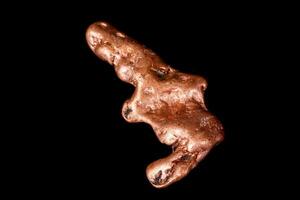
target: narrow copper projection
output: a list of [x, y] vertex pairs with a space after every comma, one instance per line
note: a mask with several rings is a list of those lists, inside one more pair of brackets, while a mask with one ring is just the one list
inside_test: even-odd
[[153, 52], [135, 41], [105, 22], [96, 22], [87, 28], [86, 37], [89, 46], [94, 53], [101, 59], [113, 65], [118, 77], [122, 80], [135, 86], [136, 88], [132, 97], [124, 103], [122, 110], [123, 117], [129, 122], [144, 122], [151, 125], [160, 142], [172, 146], [172, 154], [164, 158], [160, 159], [150, 164], [146, 170], [147, 177], [153, 186], [157, 188], [161, 188], [166, 187], [186, 176], [207, 154], [214, 146], [223, 140], [223, 128], [218, 119], [208, 112], [204, 102], [204, 91], [207, 87], [207, 83], [205, 79], [199, 76], [182, 73], [172, 68], [166, 64]]

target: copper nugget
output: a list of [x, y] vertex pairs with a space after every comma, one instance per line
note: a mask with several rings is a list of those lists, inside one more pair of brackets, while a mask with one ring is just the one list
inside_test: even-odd
[[136, 88], [132, 97], [124, 103], [122, 110], [123, 117], [129, 122], [144, 122], [151, 125], [160, 142], [171, 146], [173, 151], [169, 156], [160, 159], [150, 164], [146, 170], [147, 177], [152, 185], [157, 188], [161, 188], [166, 187], [186, 176], [207, 154], [214, 146], [223, 140], [224, 135], [222, 126], [217, 118], [207, 111], [204, 101], [204, 92], [207, 87], [207, 83], [205, 79], [200, 76], [182, 73], [172, 68], [166, 64], [153, 52], [116, 29], [107, 23], [103, 22], [96, 22], [89, 27], [86, 33], [86, 38], [89, 46], [94, 53], [101, 59], [113, 65], [118, 77], [122, 80], [135, 86]]

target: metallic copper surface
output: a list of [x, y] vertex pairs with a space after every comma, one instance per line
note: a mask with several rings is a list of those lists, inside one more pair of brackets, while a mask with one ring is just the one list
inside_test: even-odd
[[105, 22], [96, 22], [87, 29], [86, 36], [88, 44], [91, 49], [98, 57], [114, 66], [115, 71], [120, 79], [135, 86], [136, 88], [132, 97], [124, 103], [122, 111], [123, 117], [129, 122], [145, 122], [151, 125], [160, 142], [172, 146], [173, 152], [169, 156], [160, 159], [150, 164], [146, 170], [147, 177], [152, 185], [157, 188], [163, 188], [183, 178], [201, 161], [214, 146], [223, 140], [223, 127], [216, 117], [209, 113], [204, 102], [204, 92], [207, 86], [206, 80], [200, 76], [187, 74], [177, 71], [166, 64], [153, 52], [135, 41]]

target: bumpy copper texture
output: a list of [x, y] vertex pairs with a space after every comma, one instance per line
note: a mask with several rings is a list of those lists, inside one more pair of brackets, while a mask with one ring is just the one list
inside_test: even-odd
[[157, 188], [163, 188], [183, 178], [199, 163], [216, 144], [223, 140], [223, 128], [221, 124], [207, 109], [204, 103], [204, 91], [207, 87], [207, 83], [205, 79], [199, 76], [182, 73], [172, 68], [166, 64], [153, 52], [135, 41], [105, 22], [96, 22], [89, 27], [86, 33], [86, 38], [89, 46], [98, 57], [114, 66], [115, 71], [120, 79], [135, 86], [136, 88], [132, 97], [124, 103], [122, 110], [123, 117], [129, 122], [144, 122], [151, 125], [160, 142], [172, 146], [173, 152], [165, 158], [160, 159], [150, 164], [146, 170], [147, 177], [153, 186]]

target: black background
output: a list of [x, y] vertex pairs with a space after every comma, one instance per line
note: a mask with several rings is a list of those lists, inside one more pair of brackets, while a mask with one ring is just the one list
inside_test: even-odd
[[[281, 186], [289, 175], [283, 166], [287, 165], [287, 155], [283, 151], [285, 143], [281, 138], [282, 134], [280, 127], [283, 118], [279, 113], [283, 110], [280, 97], [287, 85], [283, 82], [285, 69], [275, 67], [283, 58], [276, 54], [281, 42], [278, 38], [278, 24], [281, 19], [278, 13], [273, 13], [271, 7], [243, 5], [216, 5], [209, 7], [202, 5], [187, 3], [156, 3], [152, 2], [138, 3], [120, 2], [105, 3], [100, 1], [96, 3], [87, 2], [65, 7], [57, 6], [49, 8], [51, 17], [40, 24], [40, 30], [35, 32], [34, 37], [40, 37], [47, 48], [40, 51], [40, 63], [44, 70], [34, 70], [39, 80], [34, 86], [46, 81], [46, 85], [38, 86], [38, 99], [32, 102], [38, 104], [36, 132], [29, 139], [34, 145], [31, 158], [35, 164], [29, 164], [36, 175], [35, 181], [44, 195], [62, 192], [68, 195], [81, 195], [102, 198], [106, 195], [113, 197], [137, 197], [142, 198], [153, 197], [157, 198], [164, 197], [175, 198], [181, 196], [202, 198], [255, 197], [263, 195], [269, 196], [283, 191]], [[85, 38], [85, 31], [90, 24], [100, 20], [106, 21], [154, 51], [169, 64], [178, 70], [203, 76], [209, 82], [205, 97], [207, 108], [221, 120], [225, 130], [225, 140], [213, 149], [203, 161], [185, 178], [167, 188], [159, 190], [152, 187], [146, 178], [145, 171], [148, 164], [171, 153], [171, 148], [160, 143], [149, 125], [143, 123], [129, 124], [121, 117], [121, 106], [132, 95], [134, 87], [118, 79], [111, 65], [98, 59], [88, 47]], [[46, 36], [40, 32], [51, 34]]]

